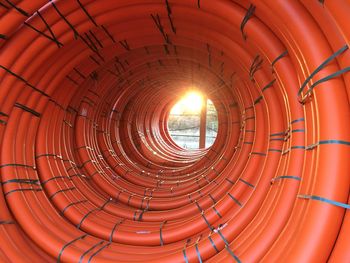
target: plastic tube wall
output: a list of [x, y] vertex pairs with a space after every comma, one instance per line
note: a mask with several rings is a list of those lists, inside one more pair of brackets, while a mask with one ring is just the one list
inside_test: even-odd
[[[99, 0], [1, 0], [0, 5], [0, 131], [1, 145], [0, 168], [2, 186], [0, 197], [0, 262], [298, 262], [350, 262], [349, 174], [350, 142], [349, 116], [350, 62], [349, 44], [350, 30], [348, 19], [350, 4], [345, 0], [251, 0], [167, 0]], [[210, 149], [185, 152], [172, 141], [167, 130], [167, 117], [170, 109], [185, 89], [193, 86], [200, 88], [214, 103], [218, 111], [219, 127], [217, 140]]]

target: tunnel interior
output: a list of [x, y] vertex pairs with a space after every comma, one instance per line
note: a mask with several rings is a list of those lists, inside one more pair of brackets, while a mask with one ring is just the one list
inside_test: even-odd
[[[350, 3], [345, 0], [163, 0], [0, 0], [0, 189], [0, 262], [346, 262], [350, 262], [349, 167], [350, 150], [349, 103], [350, 82], [349, 23]], [[211, 147], [187, 151], [176, 144], [169, 134], [168, 119], [172, 107], [190, 87], [196, 87], [211, 100], [217, 111], [218, 127], [216, 140]]]

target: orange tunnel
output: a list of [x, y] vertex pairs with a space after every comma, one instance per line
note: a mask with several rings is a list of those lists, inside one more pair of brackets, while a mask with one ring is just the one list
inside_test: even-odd
[[[0, 168], [1, 182], [0, 205], [0, 262], [328, 262], [350, 262], [350, 213], [349, 197], [350, 175], [350, 76], [349, 25], [350, 3], [345, 0], [44, 0], [0, 0]], [[212, 101], [218, 111], [218, 132], [216, 142], [208, 149], [186, 150], [178, 146], [170, 136], [167, 124], [170, 110], [181, 94], [190, 86], [196, 86]]]

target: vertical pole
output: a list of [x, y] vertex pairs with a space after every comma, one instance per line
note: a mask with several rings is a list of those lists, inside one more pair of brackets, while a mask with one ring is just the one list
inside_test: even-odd
[[199, 144], [199, 148], [201, 149], [205, 148], [206, 136], [206, 128], [207, 110], [207, 100], [206, 96], [203, 96], [203, 100], [202, 105], [200, 119], [200, 127]]

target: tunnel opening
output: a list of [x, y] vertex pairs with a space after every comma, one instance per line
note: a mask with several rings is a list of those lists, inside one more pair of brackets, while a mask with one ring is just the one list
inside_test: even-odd
[[211, 147], [214, 143], [217, 135], [218, 127], [217, 111], [212, 101], [201, 93], [197, 91], [188, 92], [171, 108], [168, 119], [168, 129], [170, 136], [176, 144], [184, 149], [194, 150], [195, 149], [205, 149]]

